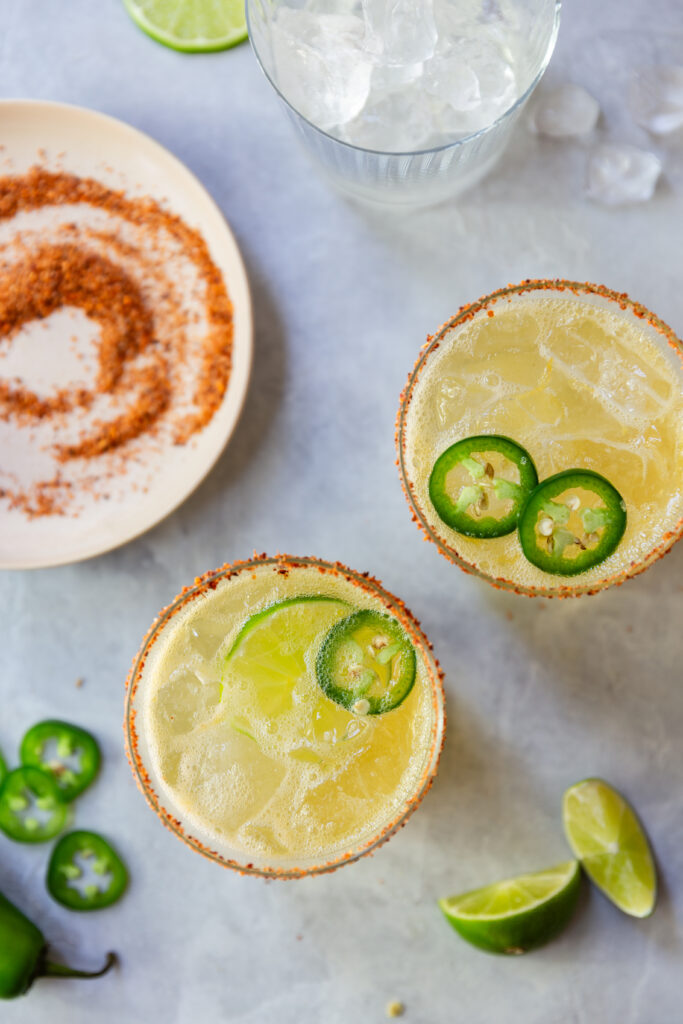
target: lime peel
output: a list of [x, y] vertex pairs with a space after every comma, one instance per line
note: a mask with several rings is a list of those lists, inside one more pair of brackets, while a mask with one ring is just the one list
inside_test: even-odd
[[519, 954], [543, 945], [560, 932], [567, 925], [575, 910], [581, 886], [581, 873], [578, 861], [572, 860], [546, 870], [505, 880], [485, 887], [438, 901], [440, 908], [451, 925], [460, 935], [475, 946], [494, 953]]
[[647, 837], [633, 809], [621, 794], [602, 779], [590, 778], [573, 785], [565, 792], [563, 800], [563, 820], [566, 837], [574, 854], [580, 861], [591, 881], [624, 913], [640, 918], [649, 916], [654, 910], [657, 893], [657, 884], [655, 863]]
[[148, 35], [163, 45], [182, 52], [212, 52], [227, 49], [240, 43], [248, 37], [243, 0], [124, 0], [125, 7], [134, 22]]

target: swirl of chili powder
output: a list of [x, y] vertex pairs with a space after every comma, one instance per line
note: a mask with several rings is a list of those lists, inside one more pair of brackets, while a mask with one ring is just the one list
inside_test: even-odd
[[[152, 430], [172, 398], [168, 360], [173, 355], [171, 347], [161, 345], [156, 353], [155, 322], [136, 283], [124, 270], [105, 257], [71, 243], [39, 246], [16, 264], [4, 267], [0, 282], [0, 341], [11, 338], [25, 323], [46, 317], [65, 306], [75, 306], [101, 325], [95, 390], [61, 389], [48, 398], [0, 379], [0, 417], [24, 423], [91, 406], [96, 394], [126, 394], [126, 410], [109, 422], [99, 424], [77, 443], [55, 449], [58, 461], [103, 455]], [[204, 308], [208, 329], [202, 343], [198, 380], [193, 397], [194, 411], [175, 426], [174, 443], [183, 444], [209, 423], [224, 398], [230, 376], [233, 333], [232, 307], [221, 273], [212, 260], [202, 235], [148, 197], [133, 199], [90, 178], [34, 167], [25, 174], [0, 177], [0, 220], [8, 220], [21, 212], [51, 206], [86, 204], [126, 220], [144, 233], [168, 232], [194, 266], [205, 287]], [[147, 366], [129, 369], [126, 363], [145, 350], [151, 356]], [[63, 511], [54, 503], [41, 501], [39, 514]], [[44, 493], [47, 481], [35, 485]]]

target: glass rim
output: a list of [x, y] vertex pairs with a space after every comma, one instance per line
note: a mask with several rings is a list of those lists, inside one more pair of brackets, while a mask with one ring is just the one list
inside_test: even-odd
[[356, 145], [338, 138], [321, 128], [299, 111], [282, 92], [265, 66], [254, 40], [251, 22], [251, 6], [260, 0], [245, 0], [245, 12], [248, 35], [251, 48], [264, 75], [279, 98], [286, 107], [319, 135], [335, 144], [354, 152], [364, 153], [376, 156], [403, 158], [440, 153], [466, 144], [491, 132], [518, 110], [522, 108], [533, 92], [546, 71], [556, 45], [559, 29], [562, 0], [547, 0], [554, 5], [553, 23], [547, 45], [537, 72], [525, 91], [501, 114], [490, 124], [476, 131], [438, 146], [411, 150], [378, 150]]
[[408, 411], [418, 379], [429, 357], [439, 346], [446, 333], [460, 325], [502, 298], [540, 291], [569, 292], [576, 296], [598, 296], [617, 304], [622, 312], [627, 310], [662, 335], [683, 364], [683, 343], [670, 326], [650, 310], [627, 295], [597, 284], [561, 279], [529, 279], [515, 285], [510, 284], [463, 306], [432, 335], [421, 349], [400, 397], [395, 430], [395, 441], [400, 482], [414, 520], [426, 539], [434, 543], [441, 555], [467, 573], [483, 580], [498, 589], [530, 597], [563, 598], [595, 594], [611, 586], [619, 585], [640, 574], [666, 554], [683, 535], [683, 515], [671, 529], [664, 532], [660, 541], [640, 559], [601, 579], [581, 584], [577, 577], [572, 577], [576, 582], [545, 586], [529, 585], [490, 575], [460, 555], [457, 549], [440, 538], [431, 526], [418, 501], [406, 464], [406, 424]]
[[[208, 859], [242, 874], [272, 879], [294, 879], [328, 873], [372, 853], [398, 831], [422, 802], [436, 775], [444, 742], [446, 720], [443, 672], [418, 621], [401, 600], [388, 591], [379, 580], [367, 573], [359, 573], [338, 562], [334, 563], [310, 556], [299, 557], [283, 554], [272, 556], [255, 553], [251, 559], [227, 563], [198, 577], [158, 613], [144, 637], [126, 679], [124, 728], [126, 756], [136, 782], [146, 801], [164, 825], [185, 844]], [[166, 808], [155, 788], [140, 751], [140, 738], [136, 724], [138, 711], [135, 704], [149, 650], [176, 613], [209, 589], [214, 589], [220, 581], [265, 566], [272, 566], [274, 571], [293, 570], [303, 567], [317, 568], [321, 573], [340, 576], [374, 596], [378, 596], [406, 630], [425, 660], [431, 686], [432, 721], [429, 745], [425, 750], [423, 770], [410, 795], [402, 800], [402, 808], [368, 838], [361, 839], [348, 848], [340, 847], [327, 856], [321, 855], [321, 863], [300, 867], [296, 866], [258, 865], [249, 859], [250, 854], [245, 851], [243, 863], [222, 854], [188, 832], [176, 815]], [[303, 862], [319, 859], [309, 856], [300, 858]]]

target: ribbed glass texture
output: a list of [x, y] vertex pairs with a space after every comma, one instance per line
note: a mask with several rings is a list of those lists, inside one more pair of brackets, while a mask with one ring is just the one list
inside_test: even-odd
[[489, 126], [477, 132], [436, 148], [406, 153], [382, 152], [361, 148], [337, 139], [310, 122], [292, 106], [278, 88], [270, 41], [270, 21], [282, 0], [247, 0], [246, 5], [250, 41], [264, 73], [277, 93], [301, 142], [316, 166], [324, 172], [341, 188], [365, 199], [387, 203], [408, 204], [432, 203], [463, 191], [479, 181], [499, 161], [523, 108], [543, 74], [553, 52], [559, 26], [560, 0], [514, 0], [529, 30], [526, 39], [523, 91], [510, 108]]

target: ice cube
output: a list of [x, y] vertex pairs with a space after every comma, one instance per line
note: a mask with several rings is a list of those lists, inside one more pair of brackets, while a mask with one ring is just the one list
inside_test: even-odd
[[608, 205], [619, 205], [647, 201], [653, 196], [662, 168], [661, 162], [655, 154], [633, 146], [622, 144], [601, 144], [589, 156], [587, 172], [587, 194], [593, 200]]
[[557, 138], [583, 135], [593, 130], [597, 122], [600, 111], [599, 104], [584, 88], [573, 83], [566, 83], [540, 96], [535, 108], [531, 123], [534, 130], [540, 134]]
[[633, 118], [639, 125], [656, 134], [666, 134], [683, 126], [683, 65], [654, 65], [641, 68], [635, 75], [629, 88], [629, 105]]
[[434, 54], [438, 36], [434, 17], [432, 0], [361, 0], [366, 28], [366, 48], [385, 65], [407, 65], [425, 61]]
[[290, 104], [307, 119], [322, 129], [327, 130], [352, 120], [362, 109], [368, 97], [372, 67], [371, 57], [362, 49], [365, 31], [362, 19], [354, 15], [315, 12], [280, 6], [271, 26], [271, 39], [277, 86]]
[[515, 73], [501, 46], [494, 40], [483, 37], [451, 41], [446, 48], [425, 64], [424, 76], [426, 89], [445, 104], [439, 119], [439, 129], [443, 134], [455, 137], [472, 133], [487, 127], [513, 105], [518, 93]]
[[433, 102], [431, 97], [422, 92], [401, 91], [388, 94], [373, 102], [368, 103], [360, 116], [346, 126], [342, 137], [353, 144], [363, 148], [385, 152], [408, 152], [429, 148], [435, 131]]

